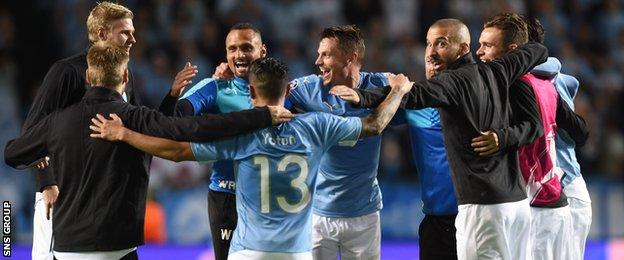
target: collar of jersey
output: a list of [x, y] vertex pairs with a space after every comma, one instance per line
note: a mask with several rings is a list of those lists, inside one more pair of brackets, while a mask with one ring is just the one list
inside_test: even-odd
[[238, 86], [245, 86], [247, 89], [249, 84], [248, 81], [242, 78], [238, 77], [235, 77], [231, 80]]
[[[363, 82], [364, 82], [365, 72], [360, 71], [359, 73], [360, 77], [358, 84], [355, 88], [356, 89], [361, 89]], [[324, 85], [322, 86], [326, 87], [328, 86], [323, 86], [325, 85], [322, 83], [322, 78], [321, 80], [321, 85]], [[329, 88], [327, 89], [332, 89], [330, 88], [334, 86], [332, 86]], [[320, 79], [320, 76], [319, 77]]]

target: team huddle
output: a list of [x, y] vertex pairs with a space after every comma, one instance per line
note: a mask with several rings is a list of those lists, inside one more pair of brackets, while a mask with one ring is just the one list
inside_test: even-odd
[[128, 65], [134, 37], [133, 14], [127, 7], [104, 1], [93, 8], [87, 20], [90, 50], [57, 62], [50, 69], [27, 117], [20, 137], [9, 142], [5, 150], [5, 162], [15, 168], [35, 168], [39, 181], [34, 220], [33, 259], [138, 259], [137, 246], [142, 245], [149, 165], [152, 155], [174, 161], [214, 162], [208, 194], [208, 216], [216, 259], [337, 259], [380, 259], [382, 196], [377, 179], [382, 131], [389, 125], [408, 124], [414, 160], [422, 181], [423, 220], [419, 229], [420, 259], [582, 259], [591, 221], [591, 203], [573, 148], [584, 144], [589, 135], [585, 121], [573, 111], [573, 100], [579, 85], [574, 77], [560, 73], [562, 64], [543, 47], [544, 31], [538, 20], [511, 13], [500, 13], [484, 23], [476, 54], [481, 62], [475, 61], [470, 48], [470, 34], [465, 24], [456, 19], [440, 19], [430, 26], [426, 36], [425, 80], [414, 82], [402, 74], [361, 71], [366, 47], [360, 30], [351, 24], [326, 27], [320, 34], [316, 62], [321, 74], [289, 79], [287, 65], [269, 55], [259, 30], [251, 24], [241, 23], [231, 27], [225, 41], [227, 62], [218, 66], [213, 76], [191, 84], [199, 69], [189, 61], [175, 78], [158, 111], [141, 106]]

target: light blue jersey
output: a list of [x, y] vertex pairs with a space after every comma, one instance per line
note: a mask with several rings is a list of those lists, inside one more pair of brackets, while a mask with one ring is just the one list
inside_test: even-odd
[[309, 113], [297, 116], [292, 121], [278, 126], [263, 129], [250, 134], [239, 136], [229, 140], [209, 143], [193, 143], [191, 147], [196, 159], [200, 161], [209, 161], [229, 159], [236, 161], [236, 177], [237, 183], [236, 196], [237, 211], [239, 219], [231, 244], [230, 253], [246, 249], [270, 252], [297, 253], [310, 251], [312, 246], [311, 238], [312, 222], [311, 213], [312, 197], [315, 191], [315, 185], [320, 160], [330, 147], [337, 144], [351, 145], [358, 140], [362, 126], [361, 119], [356, 117], [339, 117], [325, 113]]
[[[581, 176], [580, 166], [576, 157], [575, 146], [576, 146], [574, 141], [564, 129], [557, 129], [557, 134], [555, 142], [557, 151], [557, 166], [561, 168], [564, 172], [564, 175], [561, 181], [563, 188], [569, 184], [576, 178]], [[555, 85], [559, 94], [572, 110], [574, 110], [574, 105], [573, 100], [579, 88], [579, 83], [577, 79], [572, 76], [566, 74], [560, 73], [555, 81]]]
[[[326, 155], [320, 160], [319, 175], [317, 182], [317, 192], [314, 197], [314, 214], [326, 217], [354, 217], [361, 216], [375, 212], [382, 208], [382, 199], [376, 176], [378, 171], [381, 139], [380, 135], [360, 140], [354, 147], [336, 147], [330, 148]], [[364, 117], [370, 113], [373, 109], [354, 108], [347, 102], [333, 95], [328, 94], [330, 87], [323, 85], [322, 78], [318, 75], [310, 75], [296, 79], [291, 82], [291, 91], [288, 99], [297, 110], [308, 112], [318, 111], [325, 112], [340, 116], [351, 116]], [[387, 77], [382, 73], [376, 73], [360, 72], [360, 78], [359, 89], [366, 89], [380, 87], [388, 85]]]
[[[230, 80], [222, 80], [211, 78], [206, 78], [195, 85], [184, 94], [180, 99], [186, 99], [192, 104], [195, 115], [235, 112], [252, 108], [250, 97], [248, 82], [241, 78], [234, 78]], [[209, 188], [215, 191], [222, 192], [235, 193], [236, 184], [234, 180], [233, 164], [231, 160], [224, 160], [213, 163], [211, 181]]]
[[[580, 166], [577, 160], [575, 150], [575, 143], [565, 130], [558, 128], [555, 141], [557, 156], [557, 165], [565, 172], [561, 182], [564, 187], [571, 183], [576, 178], [581, 176]], [[540, 64], [533, 69], [532, 73], [545, 76], [556, 76], [554, 84], [558, 93], [573, 111], [574, 109], [574, 104], [573, 100], [579, 88], [579, 81], [572, 76], [566, 74], [560, 73], [561, 64], [557, 58], [549, 57], [546, 63]]]

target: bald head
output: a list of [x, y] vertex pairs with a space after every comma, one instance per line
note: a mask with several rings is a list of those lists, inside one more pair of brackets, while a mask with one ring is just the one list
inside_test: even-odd
[[429, 29], [426, 37], [427, 43], [425, 51], [425, 59], [428, 78], [441, 72], [447, 69], [450, 65], [463, 56], [470, 53], [470, 37], [468, 29], [460, 20], [454, 19], [442, 19], [435, 22]]
[[470, 34], [467, 26], [463, 22], [457, 19], [447, 18], [443, 19], [437, 20], [434, 24], [430, 26], [430, 29], [435, 28], [444, 28], [448, 30], [451, 42], [459, 44], [466, 43], [464, 44], [470, 45]]

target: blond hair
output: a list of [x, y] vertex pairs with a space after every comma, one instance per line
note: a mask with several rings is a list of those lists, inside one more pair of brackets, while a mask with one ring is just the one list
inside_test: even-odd
[[88, 38], [91, 43], [99, 42], [98, 32], [101, 28], [107, 31], [112, 29], [111, 24], [115, 20], [126, 18], [133, 19], [133, 13], [129, 9], [124, 6], [114, 3], [105, 1], [97, 4], [91, 11], [87, 19]]
[[102, 42], [92, 45], [89, 49], [87, 55], [88, 71], [90, 84], [94, 86], [100, 86], [112, 88], [117, 86], [123, 82], [125, 70], [126, 70], [129, 57], [126, 51], [120, 47]]

